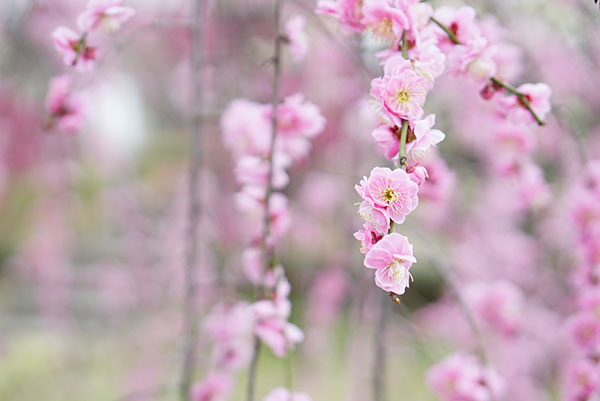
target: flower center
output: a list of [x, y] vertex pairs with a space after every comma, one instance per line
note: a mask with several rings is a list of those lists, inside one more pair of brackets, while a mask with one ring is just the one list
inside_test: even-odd
[[382, 193], [382, 198], [386, 203], [390, 204], [394, 202], [398, 197], [397, 193], [394, 189], [390, 188], [386, 188]]
[[380, 22], [372, 25], [372, 30], [375, 35], [383, 39], [393, 38], [392, 26], [392, 21], [388, 18], [383, 18]]
[[388, 274], [396, 280], [400, 280], [404, 277], [405, 271], [405, 270], [404, 266], [402, 262], [398, 260], [394, 260], [389, 264], [388, 269]]
[[404, 88], [397, 92], [396, 96], [395, 96], [398, 102], [402, 102], [403, 103], [408, 101], [409, 99], [409, 94]]

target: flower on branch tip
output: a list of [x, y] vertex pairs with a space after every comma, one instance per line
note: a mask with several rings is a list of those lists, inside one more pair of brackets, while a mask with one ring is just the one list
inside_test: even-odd
[[71, 133], [79, 131], [83, 123], [83, 118], [82, 105], [80, 101], [72, 96], [71, 89], [71, 81], [67, 75], [63, 75], [52, 78], [46, 100], [46, 109], [50, 116], [50, 126], [56, 126], [61, 130]]
[[365, 26], [363, 22], [363, 13], [362, 9], [364, 0], [318, 0], [316, 8], [316, 12], [321, 14], [328, 15], [336, 19], [339, 23], [342, 29], [347, 32], [352, 32], [361, 33], [365, 30]]
[[413, 254], [412, 246], [406, 237], [397, 233], [392, 233], [385, 236], [373, 246], [371, 250], [365, 256], [364, 264], [366, 268], [376, 269], [375, 278], [376, 285], [386, 291], [400, 295], [404, 293], [409, 284], [411, 277], [409, 270], [412, 265], [416, 260]]
[[86, 37], [85, 35], [81, 35], [70, 29], [65, 27], [57, 27], [52, 34], [55, 48], [62, 54], [65, 65], [76, 68], [83, 71], [87, 70], [91, 70], [94, 66], [98, 56], [97, 48], [87, 44]]
[[364, 3], [362, 10], [363, 14], [362, 23], [378, 38], [387, 41], [394, 41], [401, 36], [403, 31], [409, 28], [409, 19], [402, 9], [392, 2], [388, 0], [371, 0]]
[[77, 24], [80, 29], [85, 32], [90, 32], [97, 29], [99, 26], [103, 26], [105, 30], [112, 33], [119, 30], [123, 24], [135, 15], [136, 11], [131, 7], [123, 6], [125, 0], [91, 0], [88, 4], [86, 10], [77, 17]]
[[294, 60], [298, 62], [305, 58], [308, 52], [308, 37], [306, 33], [306, 20], [302, 15], [297, 15], [290, 18], [286, 23], [284, 29], [287, 38], [288, 44]]
[[498, 102], [499, 110], [506, 115], [508, 120], [514, 123], [535, 123], [536, 121], [532, 114], [527, 108], [526, 101], [533, 112], [535, 112], [539, 119], [543, 121], [551, 109], [550, 97], [552, 92], [550, 87], [544, 83], [539, 83], [535, 84], [524, 84], [515, 89], [522, 94], [524, 99], [522, 99], [518, 96], [513, 94], [499, 98]]

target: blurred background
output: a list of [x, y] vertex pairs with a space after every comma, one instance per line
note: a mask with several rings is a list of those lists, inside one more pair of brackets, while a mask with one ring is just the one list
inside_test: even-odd
[[[117, 33], [93, 37], [100, 53], [96, 69], [81, 74], [65, 66], [51, 39], [57, 26], [75, 27], [76, 18], [87, 6], [84, 0], [5, 0], [0, 3], [0, 401], [61, 401], [174, 400], [179, 372], [182, 331], [183, 266], [186, 239], [190, 96], [190, 3], [185, 0], [127, 0], [138, 13]], [[563, 343], [562, 327], [573, 307], [570, 279], [579, 257], [574, 247], [576, 236], [569, 216], [571, 187], [581, 175], [584, 153], [587, 158], [600, 157], [600, 24], [600, 12], [591, 0], [475, 0], [462, 2], [433, 1], [432, 5], [473, 6], [486, 26], [511, 46], [515, 70], [505, 73], [515, 85], [527, 82], [546, 82], [552, 87], [554, 108], [546, 126], [536, 131], [533, 158], [542, 169], [542, 182], [501, 178], [493, 166], [501, 150], [493, 124], [481, 117], [492, 109], [468, 82], [442, 77], [427, 99], [426, 110], [437, 115], [436, 126], [447, 134], [438, 151], [445, 164], [434, 167], [441, 178], [401, 229], [412, 241], [418, 262], [411, 270], [414, 280], [400, 308], [389, 301], [390, 322], [386, 336], [390, 399], [435, 400], [424, 380], [426, 369], [457, 349], [473, 349], [473, 337], [436, 264], [452, 263], [462, 283], [508, 280], [527, 297], [515, 319], [525, 316], [524, 330], [508, 335], [482, 323], [486, 344], [497, 369], [511, 385], [506, 400], [560, 400], [561, 364], [570, 348]], [[297, 64], [285, 49], [282, 68], [282, 95], [301, 93], [320, 108], [327, 121], [324, 131], [314, 139], [310, 155], [290, 169], [290, 184], [284, 191], [289, 198], [292, 224], [278, 252], [292, 286], [292, 320], [307, 335], [294, 354], [281, 360], [262, 347], [257, 398], [294, 377], [294, 387], [319, 400], [362, 400], [369, 398], [377, 299], [384, 294], [374, 286], [352, 234], [360, 228], [354, 185], [376, 165], [389, 166], [369, 135], [377, 122], [367, 102], [371, 79], [382, 74], [374, 54], [383, 47], [376, 39], [345, 34], [335, 22], [315, 13], [313, 0], [285, 0], [284, 16], [303, 15], [307, 22], [309, 54]], [[201, 320], [218, 301], [252, 300], [253, 288], [247, 281], [240, 264], [250, 228], [235, 204], [234, 160], [221, 141], [220, 115], [236, 97], [269, 104], [272, 92], [273, 0], [216, 0], [206, 2], [203, 84], [204, 159], [201, 175], [201, 259], [198, 265], [198, 310]], [[76, 134], [49, 124], [46, 99], [52, 77], [68, 74], [85, 118]], [[198, 380], [210, 366], [211, 341], [199, 332]], [[240, 374], [233, 399], [243, 398], [245, 373]], [[527, 189], [539, 184], [545, 189], [532, 195]]]

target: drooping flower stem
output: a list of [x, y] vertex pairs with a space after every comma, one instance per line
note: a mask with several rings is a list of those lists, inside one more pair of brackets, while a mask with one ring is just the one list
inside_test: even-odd
[[536, 121], [538, 125], [542, 126], [546, 123], [540, 119], [531, 107], [530, 103], [525, 94], [521, 93], [515, 88], [509, 84], [495, 77], [491, 77], [490, 79], [494, 85], [504, 88], [507, 91], [517, 96], [526, 109], [530, 112]]
[[254, 344], [252, 356], [249, 367], [248, 376], [248, 382], [246, 398], [247, 401], [253, 401], [254, 397], [254, 392], [256, 380], [256, 376], [258, 363], [258, 359], [261, 345], [260, 341], [257, 336], [254, 336]]
[[406, 152], [406, 148], [407, 134], [409, 125], [408, 120], [402, 120], [401, 134], [399, 148], [398, 159], [398, 163], [399, 167], [406, 167], [406, 159], [407, 161]]
[[[490, 79], [493, 85], [504, 88], [508, 92], [517, 96], [519, 100], [522, 104], [530, 113], [533, 117], [538, 125], [541, 126], [545, 125], [545, 123], [537, 114], [532, 108], [530, 103], [525, 94], [519, 91], [514, 87], [496, 77], [491, 77]], [[453, 43], [457, 45], [461, 45], [462, 44], [457, 37], [449, 28], [433, 17], [431, 17], [430, 20], [440, 27], [448, 36]]]
[[271, 138], [269, 151], [267, 156], [268, 166], [269, 166], [264, 201], [265, 202], [264, 209], [263, 228], [261, 242], [261, 250], [262, 260], [259, 283], [262, 283], [264, 275], [268, 267], [270, 257], [270, 253], [267, 244], [268, 238], [270, 234], [270, 198], [273, 191], [273, 187], [272, 183], [273, 177], [273, 158], [277, 134], [278, 120], [278, 107], [280, 99], [281, 55], [282, 44], [284, 37], [281, 28], [281, 16], [282, 0], [275, 0], [275, 15], [276, 31], [275, 35], [273, 63], [274, 71], [272, 83], [273, 90], [272, 103], [271, 128]]
[[402, 34], [402, 42], [401, 49], [402, 55], [404, 59], [408, 59], [408, 47], [406, 39], [406, 30], [404, 30]]
[[435, 18], [430, 16], [430, 20], [440, 27], [448, 36], [451, 41], [455, 44], [461, 44], [461, 43], [453, 32], [447, 27]]
[[203, 0], [196, 0], [193, 4], [193, 15], [194, 22], [191, 26], [192, 34], [192, 71], [193, 89], [190, 128], [191, 137], [189, 177], [187, 246], [184, 277], [185, 292], [183, 310], [183, 318], [184, 342], [183, 340], [181, 375], [179, 387], [181, 400], [186, 401], [190, 400], [190, 389], [194, 374], [196, 357], [197, 317], [195, 312], [197, 267], [198, 255], [198, 227], [200, 219], [199, 173], [202, 160], [202, 74], [204, 50], [203, 45]]
[[[273, 189], [273, 158], [277, 136], [278, 120], [278, 107], [280, 99], [281, 55], [282, 44], [284, 37], [282, 30], [282, 4], [283, 0], [275, 0], [275, 7], [274, 16], [276, 29], [274, 43], [273, 66], [274, 70], [272, 83], [273, 91], [272, 101], [271, 130], [271, 137], [270, 146], [267, 158], [268, 164], [268, 171], [264, 201], [264, 210], [263, 227], [261, 241], [261, 264], [258, 284], [261, 294], [263, 291], [263, 286], [264, 276], [269, 265], [271, 252], [267, 243], [270, 233], [270, 200]], [[260, 339], [255, 335], [254, 338], [255, 344], [249, 369], [246, 401], [254, 401], [254, 392], [258, 362], [258, 356], [260, 349]]]

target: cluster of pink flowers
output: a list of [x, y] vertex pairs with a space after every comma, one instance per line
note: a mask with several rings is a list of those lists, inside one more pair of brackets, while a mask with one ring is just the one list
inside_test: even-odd
[[457, 354], [453, 354], [430, 369], [427, 377], [429, 385], [440, 398], [445, 401], [489, 401], [497, 399], [503, 395], [505, 385], [504, 381], [493, 368], [487, 368], [482, 366], [473, 355]]
[[55, 126], [60, 130], [71, 133], [75, 133], [79, 131], [83, 123], [83, 104], [76, 96], [72, 94], [72, 82], [68, 75], [63, 75], [52, 78], [46, 100], [46, 109], [49, 115], [48, 127]]
[[[463, 87], [475, 87], [483, 99], [488, 100], [488, 112], [468, 119], [457, 130], [470, 133], [467, 140], [482, 145], [478, 149], [492, 167], [494, 176], [504, 180], [502, 187], [516, 187], [514, 198], [520, 211], [545, 204], [550, 194], [541, 169], [531, 159], [537, 145], [535, 127], [544, 124], [544, 119], [550, 110], [550, 87], [544, 83], [525, 84], [515, 88], [505, 80], [515, 79], [519, 69], [514, 47], [504, 42], [501, 29], [488, 20], [478, 21], [473, 7], [440, 7], [434, 10], [430, 5], [416, 0], [320, 0], [317, 5], [317, 12], [335, 18], [346, 32], [368, 33], [385, 46], [378, 52], [384, 75], [372, 81], [370, 93], [381, 123], [371, 134], [385, 157], [395, 161], [395, 169], [377, 167], [355, 187], [361, 199], [358, 212], [364, 221], [362, 229], [353, 235], [361, 242], [365, 268], [375, 269], [375, 284], [395, 298], [406, 291], [411, 279], [410, 268], [416, 261], [411, 244], [406, 237], [395, 232], [394, 224], [402, 224], [420, 201], [426, 200], [442, 210], [453, 184], [453, 175], [437, 153], [436, 146], [446, 137], [443, 132], [434, 128], [436, 115], [424, 113], [424, 102], [439, 77], [461, 78]], [[472, 356], [454, 355], [431, 370], [429, 384], [441, 398], [448, 401], [465, 400], [482, 401], [494, 399], [503, 392], [502, 381], [496, 372]], [[495, 277], [489, 282], [466, 282], [465, 302], [479, 321], [506, 337], [517, 337], [521, 329], [520, 315], [524, 307], [524, 297], [520, 289], [510, 281]], [[492, 127], [490, 133], [480, 133], [482, 126]]]
[[435, 146], [445, 138], [444, 133], [434, 128], [435, 115], [424, 116], [423, 108], [428, 91], [433, 88], [434, 81], [444, 70], [445, 55], [436, 47], [436, 38], [429, 22], [433, 12], [431, 6], [415, 1], [402, 2], [373, 0], [360, 2], [344, 1], [321, 1], [316, 8], [320, 12], [335, 17], [345, 29], [361, 33], [367, 30], [382, 41], [392, 44], [390, 48], [379, 53], [383, 67], [383, 76], [372, 80], [371, 92], [381, 123], [371, 134], [388, 159], [399, 159], [395, 170], [378, 167], [373, 169], [369, 177], [364, 177], [356, 189], [362, 200], [359, 207], [359, 214], [364, 220], [363, 228], [354, 235], [362, 243], [361, 252], [365, 254], [365, 267], [375, 269], [375, 283], [381, 288], [393, 294], [399, 295], [404, 293], [411, 279], [410, 266], [417, 261], [413, 255], [412, 246], [406, 237], [392, 232], [393, 223], [400, 224], [417, 207], [419, 189], [428, 179], [427, 163], [431, 164], [431, 155]]
[[[93, 69], [98, 57], [98, 51], [97, 47], [90, 45], [88, 41], [92, 33], [103, 25], [109, 33], [116, 31], [135, 14], [135, 9], [123, 5], [125, 0], [91, 0], [88, 4], [86, 10], [81, 13], [77, 19], [77, 24], [82, 33], [78, 33], [64, 26], [56, 28], [52, 35], [55, 47], [62, 56], [65, 65], [79, 71], [89, 71]], [[64, 74], [51, 80], [46, 102], [46, 109], [49, 115], [48, 128], [56, 127], [62, 131], [71, 132], [77, 132], [81, 127], [83, 120], [82, 104], [72, 93], [72, 84], [70, 78]]]
[[54, 44], [56, 48], [61, 54], [66, 65], [84, 71], [92, 69], [98, 57], [98, 51], [96, 47], [89, 44], [89, 38], [92, 33], [102, 26], [109, 32], [113, 32], [119, 30], [123, 24], [136, 14], [133, 8], [123, 5], [126, 0], [91, 0], [88, 5], [85, 11], [81, 13], [77, 19], [77, 25], [81, 32], [80, 34], [67, 27], [58, 27], [53, 33]]
[[578, 249], [580, 254], [579, 267], [575, 271], [573, 280], [577, 294], [576, 309], [568, 324], [568, 334], [575, 348], [566, 370], [566, 381], [565, 385], [566, 399], [570, 401], [584, 401], [589, 400], [600, 391], [600, 236], [600, 160], [592, 160], [587, 163], [586, 168], [572, 191], [572, 204], [570, 212], [577, 232]]
[[194, 386], [193, 395], [195, 401], [214, 401], [226, 398], [230, 393], [233, 387], [235, 374], [248, 366], [252, 355], [253, 347], [253, 335], [269, 346], [275, 355], [282, 357], [298, 343], [303, 340], [303, 332], [295, 325], [288, 322], [291, 309], [291, 304], [288, 298], [291, 287], [285, 276], [282, 267], [271, 270], [266, 282], [275, 283], [269, 298], [259, 300], [251, 304], [241, 301], [231, 305], [223, 304], [216, 305], [204, 321], [204, 329], [208, 336], [213, 342], [212, 366], [210, 371], [203, 380]]
[[[276, 356], [283, 357], [305, 338], [300, 328], [289, 322], [292, 304], [289, 298], [291, 286], [285, 275], [284, 269], [273, 256], [276, 243], [288, 230], [290, 221], [287, 197], [280, 191], [290, 182], [286, 169], [307, 157], [311, 146], [311, 140], [324, 129], [325, 120], [317, 106], [305, 100], [301, 93], [287, 97], [277, 108], [275, 117], [272, 105], [255, 103], [244, 99], [233, 100], [221, 116], [222, 140], [235, 159], [234, 176], [241, 189], [236, 196], [236, 204], [245, 217], [251, 219], [249, 245], [243, 252], [242, 263], [247, 279], [253, 284], [263, 290], [262, 298], [250, 304], [241, 301], [231, 306], [218, 305], [205, 322], [205, 327], [215, 344], [212, 371], [194, 389], [195, 401], [209, 401], [220, 400], [230, 394], [234, 372], [248, 365], [254, 348], [253, 337], [267, 345]], [[302, 17], [294, 17], [286, 25], [286, 41], [296, 59], [301, 59], [307, 52], [307, 42], [303, 32], [305, 23]], [[310, 397], [304, 393], [292, 393], [284, 388], [277, 388], [265, 397], [265, 401], [289, 400], [310, 401]], [[263, 243], [263, 222], [268, 209], [269, 234]], [[271, 143], [273, 117], [277, 120], [275, 143]]]

